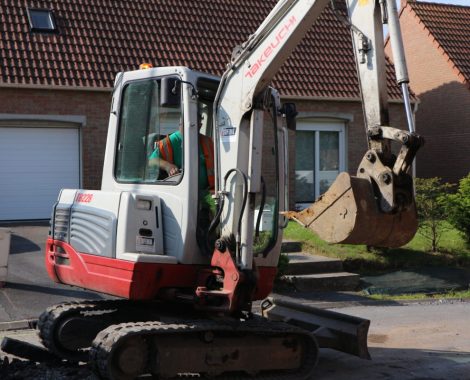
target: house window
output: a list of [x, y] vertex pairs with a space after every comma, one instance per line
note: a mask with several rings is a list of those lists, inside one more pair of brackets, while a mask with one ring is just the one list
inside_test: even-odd
[[57, 33], [57, 28], [54, 16], [52, 10], [44, 9], [36, 9], [28, 8], [28, 16], [31, 32], [52, 33]]
[[296, 206], [300, 209], [305, 208], [315, 201], [316, 198], [327, 191], [336, 178], [339, 173], [346, 170], [345, 159], [345, 128], [344, 123], [331, 121], [318, 121], [310, 120], [308, 121], [297, 121], [296, 140], [295, 187], [295, 196]]

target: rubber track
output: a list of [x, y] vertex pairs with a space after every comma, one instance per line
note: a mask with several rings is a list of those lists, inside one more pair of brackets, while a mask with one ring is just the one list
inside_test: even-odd
[[68, 350], [62, 347], [56, 340], [55, 332], [61, 320], [77, 315], [77, 316], [84, 312], [93, 311], [105, 311], [111, 309], [120, 309], [126, 304], [126, 300], [99, 300], [97, 301], [69, 302], [49, 307], [40, 315], [37, 326], [40, 339], [43, 345], [52, 353], [62, 358], [72, 361], [87, 361], [88, 356], [86, 351], [82, 350], [74, 351]]
[[[90, 363], [95, 373], [102, 379], [120, 380], [119, 378], [113, 379], [108, 370], [108, 363], [112, 361], [113, 347], [118, 344], [120, 340], [135, 336], [140, 336], [144, 338], [161, 334], [180, 334], [186, 332], [190, 333], [208, 331], [222, 331], [270, 336], [282, 333], [289, 333], [307, 336], [310, 343], [306, 350], [303, 366], [297, 370], [272, 370], [256, 375], [224, 374], [217, 376], [196, 376], [200, 379], [235, 380], [293, 380], [312, 379], [314, 369], [318, 360], [318, 345], [314, 336], [307, 331], [282, 322], [276, 322], [257, 317], [252, 320], [234, 323], [222, 323], [209, 320], [199, 320], [173, 324], [158, 322], [148, 322], [126, 323], [111, 326], [101, 331], [95, 339], [90, 350]], [[171, 379], [182, 378], [179, 376]]]

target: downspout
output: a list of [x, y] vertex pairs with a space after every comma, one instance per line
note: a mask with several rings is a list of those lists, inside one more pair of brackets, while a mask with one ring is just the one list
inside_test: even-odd
[[[412, 115], [415, 127], [416, 129], [416, 116], [419, 106], [420, 100], [418, 99], [417, 98], [413, 108]], [[416, 156], [412, 164], [412, 178], [416, 178], [416, 164], [417, 156]]]

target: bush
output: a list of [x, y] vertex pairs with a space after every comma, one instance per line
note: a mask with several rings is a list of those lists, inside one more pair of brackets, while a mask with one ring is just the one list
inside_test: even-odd
[[419, 233], [426, 239], [430, 241], [431, 245], [431, 251], [435, 253], [438, 249], [438, 243], [445, 229], [445, 225], [441, 222], [445, 218], [448, 207], [447, 196], [448, 191], [451, 189], [452, 185], [445, 183], [438, 177], [424, 179], [422, 178], [415, 178], [416, 198], [416, 203], [419, 221], [421, 226]]
[[449, 195], [447, 205], [448, 221], [463, 234], [465, 240], [468, 246], [470, 246], [470, 172], [468, 175], [460, 180], [458, 189], [456, 193]]

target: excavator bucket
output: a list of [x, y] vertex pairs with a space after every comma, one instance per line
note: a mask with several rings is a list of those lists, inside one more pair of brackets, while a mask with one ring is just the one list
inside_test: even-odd
[[416, 232], [418, 226], [416, 210], [414, 201], [404, 210], [393, 213], [385, 213], [380, 210], [377, 198], [374, 193], [373, 185], [369, 179], [351, 176], [343, 171], [337, 178], [328, 191], [309, 207], [299, 212], [289, 211], [286, 216], [311, 229], [322, 239], [330, 243], [357, 244], [364, 244], [379, 247], [399, 247], [404, 245], [412, 239]]

